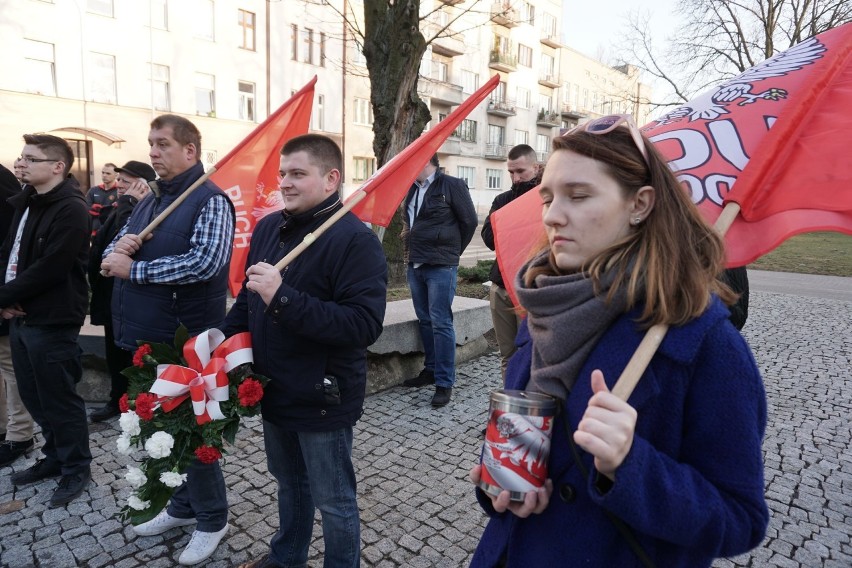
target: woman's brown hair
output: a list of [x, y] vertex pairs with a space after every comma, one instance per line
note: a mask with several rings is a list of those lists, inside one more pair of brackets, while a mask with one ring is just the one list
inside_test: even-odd
[[[626, 286], [629, 308], [641, 303], [645, 306], [639, 320], [646, 326], [662, 323], [672, 325], [684, 324], [704, 312], [710, 301], [711, 293], [715, 293], [728, 303], [735, 301], [734, 293], [716, 278], [724, 267], [724, 246], [721, 236], [705, 221], [660, 154], [643, 135], [648, 157], [648, 166], [626, 127], [619, 127], [605, 134], [594, 134], [581, 131], [553, 139], [553, 152], [570, 151], [599, 161], [607, 173], [619, 183], [626, 197], [632, 197], [643, 185], [655, 188], [655, 200], [653, 208], [645, 220], [633, 227], [630, 235], [615, 243], [582, 268], [598, 287], [603, 271], [616, 270], [616, 276], [607, 298], [611, 298], [622, 286]], [[526, 285], [531, 287], [538, 274], [561, 274], [551, 252], [550, 263], [528, 271], [524, 278]], [[644, 297], [636, 296], [644, 284]]]

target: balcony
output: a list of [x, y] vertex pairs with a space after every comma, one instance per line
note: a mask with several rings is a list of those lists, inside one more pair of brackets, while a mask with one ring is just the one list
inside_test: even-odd
[[539, 73], [538, 81], [541, 85], [552, 88], [558, 88], [560, 84], [558, 75], [551, 73], [543, 72]]
[[510, 72], [517, 70], [517, 57], [508, 53], [503, 52], [496, 50], [490, 52], [489, 67], [497, 71]]
[[461, 143], [459, 137], [451, 136], [439, 147], [438, 152], [439, 154], [448, 155], [461, 155]]
[[562, 46], [560, 39], [557, 33], [553, 30], [541, 30], [540, 41], [541, 43], [550, 47], [557, 48], [563, 47]]
[[425, 24], [424, 34], [432, 39], [431, 44], [433, 53], [449, 57], [453, 57], [463, 55], [465, 51], [465, 47], [462, 34], [455, 32], [450, 29], [442, 29], [445, 27], [437, 22], [430, 21]]
[[497, 116], [506, 117], [515, 116], [516, 112], [514, 102], [506, 99], [501, 100], [495, 99], [489, 99], [486, 111], [488, 114]]
[[421, 76], [418, 82], [418, 93], [429, 98], [434, 102], [452, 106], [461, 104], [464, 99], [462, 86], [453, 84], [428, 77]]
[[492, 159], [506, 161], [509, 149], [509, 145], [490, 143], [485, 144], [484, 158], [488, 159]]
[[557, 127], [561, 126], [560, 114], [556, 112], [551, 111], [547, 111], [541, 110], [538, 114], [536, 123], [540, 126], [547, 127]]
[[574, 119], [579, 119], [584, 118], [588, 116], [588, 112], [582, 109], [577, 108], [576, 106], [568, 103], [562, 105], [561, 109], [561, 113], [563, 117]]
[[512, 7], [510, 2], [498, 2], [491, 5], [491, 21], [499, 25], [510, 28], [516, 27], [520, 22], [518, 10]]

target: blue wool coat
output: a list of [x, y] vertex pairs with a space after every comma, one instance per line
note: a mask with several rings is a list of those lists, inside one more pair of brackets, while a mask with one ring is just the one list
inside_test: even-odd
[[[565, 418], [574, 429], [584, 414], [591, 392], [590, 374], [600, 368], [611, 389], [644, 335], [635, 323], [638, 309], [622, 317], [606, 332], [586, 362], [554, 425], [549, 470], [555, 488], [546, 511], [523, 520], [510, 513], [495, 514], [489, 498], [477, 489], [478, 499], [491, 518], [470, 566], [545, 566], [622, 567], [641, 566], [636, 556], [602, 509], [606, 509], [629, 525], [638, 542], [659, 568], [711, 566], [713, 558], [741, 554], [761, 543], [769, 520], [765, 502], [761, 445], [766, 423], [766, 399], [761, 377], [747, 343], [728, 321], [728, 311], [717, 298], [703, 315], [684, 326], [671, 328], [628, 401], [638, 412], [634, 442], [611, 487], [601, 492], [591, 456], [578, 448], [591, 479], [585, 480], [576, 466], [567, 437]], [[517, 336], [519, 349], [508, 365], [506, 388], [523, 390], [529, 379], [532, 343], [525, 323]]]

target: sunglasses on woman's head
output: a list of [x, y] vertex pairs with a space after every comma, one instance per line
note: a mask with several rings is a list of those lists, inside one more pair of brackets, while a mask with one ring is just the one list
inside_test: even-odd
[[617, 114], [615, 115], [610, 115], [595, 119], [575, 127], [566, 133], [566, 136], [580, 131], [595, 134], [607, 134], [623, 124], [627, 127], [636, 146], [639, 150], [649, 168], [650, 164], [645, 143], [638, 128], [634, 122], [632, 116], [628, 114]]

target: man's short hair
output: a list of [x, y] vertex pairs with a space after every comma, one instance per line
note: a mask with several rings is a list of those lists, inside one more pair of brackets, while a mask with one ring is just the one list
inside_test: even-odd
[[117, 168], [116, 164], [110, 162], [106, 162], [103, 167], [110, 167], [116, 170]]
[[311, 163], [319, 168], [323, 175], [336, 168], [343, 176], [343, 160], [341, 150], [335, 141], [326, 136], [312, 133], [295, 137], [286, 142], [280, 151], [280, 155], [290, 155], [301, 151], [307, 153]]
[[67, 141], [59, 137], [46, 134], [25, 134], [23, 137], [26, 145], [32, 145], [38, 148], [50, 159], [61, 161], [65, 164], [65, 169], [63, 173], [63, 177], [67, 176], [70, 171], [74, 161], [73, 151]]
[[430, 159], [429, 163], [436, 167], [437, 169], [439, 166], [439, 158], [437, 153], [435, 153]]
[[201, 160], [201, 135], [199, 130], [192, 122], [185, 118], [174, 114], [165, 114], [157, 117], [150, 124], [150, 129], [161, 129], [167, 126], [171, 127], [175, 141], [184, 146], [191, 143], [195, 146], [197, 159]]
[[508, 153], [508, 160], [516, 160], [526, 156], [530, 158], [533, 162], [537, 162], [537, 155], [534, 149], [530, 146], [526, 144], [519, 144], [510, 149]]

